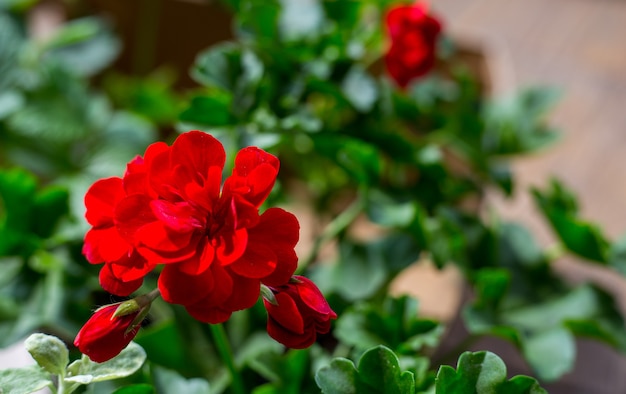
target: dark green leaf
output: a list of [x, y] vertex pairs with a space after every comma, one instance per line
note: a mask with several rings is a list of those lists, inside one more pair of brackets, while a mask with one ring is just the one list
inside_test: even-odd
[[503, 269], [497, 268], [483, 268], [477, 272], [476, 283], [475, 288], [477, 292], [477, 306], [489, 308], [497, 308], [502, 299], [505, 295], [509, 287], [511, 281], [511, 277], [509, 272]]
[[415, 392], [415, 378], [412, 372], [406, 371], [402, 372], [399, 365], [397, 356], [390, 350], [383, 346], [378, 346], [365, 352], [359, 362], [358, 371], [350, 360], [339, 358], [334, 359], [329, 366], [323, 367], [317, 372], [315, 378], [316, 382], [324, 394], [343, 394], [354, 393], [373, 394], [377, 393], [410, 394]]
[[536, 203], [550, 223], [552, 227], [567, 248], [580, 256], [590, 260], [602, 263], [608, 263], [609, 243], [599, 227], [593, 224], [582, 220], [578, 217], [578, 213], [575, 200], [570, 192], [560, 183], [553, 179], [550, 189], [544, 192], [537, 189], [533, 189], [533, 195]]
[[490, 352], [481, 351], [476, 353], [465, 352], [459, 358], [456, 370], [448, 365], [440, 367], [436, 380], [436, 394], [544, 394], [548, 392], [540, 388], [536, 380], [523, 376], [518, 376], [508, 381], [506, 367], [503, 361], [496, 355]]
[[114, 394], [154, 394], [155, 392], [154, 388], [148, 384], [138, 384], [134, 385], [123, 387], [112, 393]]
[[61, 187], [51, 186], [40, 191], [35, 197], [33, 211], [34, 224], [33, 232], [42, 238], [47, 238], [51, 236], [61, 217], [66, 216], [69, 212], [69, 206], [68, 204], [69, 194], [67, 190]]
[[197, 58], [191, 75], [200, 83], [206, 86], [214, 86], [229, 91], [233, 91], [235, 87], [236, 81], [242, 72], [241, 63], [241, 49], [238, 44], [226, 42], [212, 47], [206, 51], [200, 53]]
[[361, 351], [379, 345], [384, 345], [400, 354], [413, 355], [425, 346], [436, 347], [443, 329], [436, 321], [418, 317], [417, 302], [406, 296], [398, 298], [386, 298], [382, 305], [368, 304], [360, 304], [352, 307], [342, 313], [336, 325], [335, 336], [344, 344], [350, 345]]
[[197, 96], [191, 99], [190, 107], [181, 113], [180, 118], [181, 121], [210, 126], [225, 126], [233, 123], [230, 113], [230, 109], [232, 98], [225, 94], [216, 94], [209, 96]]

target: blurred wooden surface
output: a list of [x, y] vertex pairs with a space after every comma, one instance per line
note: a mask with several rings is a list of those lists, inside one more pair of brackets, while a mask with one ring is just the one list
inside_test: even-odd
[[[442, 18], [452, 35], [483, 43], [500, 57], [498, 66], [510, 68], [505, 72], [508, 79], [500, 81], [499, 93], [529, 85], [550, 85], [562, 89], [563, 97], [551, 117], [551, 123], [562, 131], [562, 139], [555, 146], [536, 155], [517, 161], [515, 168], [521, 184], [514, 204], [506, 204], [507, 211], [517, 218], [524, 219], [532, 208], [526, 192], [528, 185], [544, 185], [551, 174], [558, 176], [579, 195], [583, 216], [591, 220], [596, 221], [615, 239], [626, 231], [626, 0], [432, 0], [433, 8]], [[544, 239], [549, 239], [547, 232], [539, 223], [529, 222]]]

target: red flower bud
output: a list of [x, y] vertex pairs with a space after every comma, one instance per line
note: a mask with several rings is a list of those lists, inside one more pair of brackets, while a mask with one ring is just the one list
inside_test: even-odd
[[388, 73], [400, 87], [405, 88], [411, 80], [421, 77], [430, 71], [434, 65], [436, 52], [436, 43], [441, 30], [441, 23], [434, 17], [428, 13], [425, 5], [419, 3], [412, 5], [394, 7], [388, 13], [386, 19], [387, 30], [391, 41], [391, 45], [384, 58]]
[[135, 319], [141, 311], [140, 309], [134, 312], [122, 316], [112, 317], [120, 304], [111, 304], [97, 310], [81, 329], [75, 338], [74, 345], [78, 347], [80, 351], [88, 356], [92, 361], [101, 363], [109, 360], [117, 355], [131, 342], [138, 332], [140, 325], [136, 325], [131, 327]]
[[336, 320], [337, 316], [315, 284], [307, 278], [300, 276], [294, 276], [290, 282], [277, 288], [271, 288], [275, 295], [275, 304], [270, 300], [263, 299], [268, 313], [267, 331], [272, 338], [290, 348], [300, 349], [309, 347], [315, 342], [317, 333], [325, 334], [329, 332], [331, 318]]

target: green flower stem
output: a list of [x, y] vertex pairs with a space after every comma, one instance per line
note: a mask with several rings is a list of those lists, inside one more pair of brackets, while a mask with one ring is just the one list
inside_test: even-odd
[[295, 273], [301, 273], [312, 263], [316, 260], [320, 250], [323, 245], [334, 238], [347, 228], [358, 216], [362, 212], [365, 207], [365, 202], [363, 197], [358, 197], [353, 203], [326, 226], [324, 230], [315, 240], [311, 251], [307, 257], [300, 261], [298, 268]]
[[233, 393], [237, 394], [246, 394], [241, 374], [235, 365], [232, 351], [231, 350], [226, 333], [222, 324], [211, 324], [210, 327], [214, 342], [219, 354], [229, 371], [231, 377]]

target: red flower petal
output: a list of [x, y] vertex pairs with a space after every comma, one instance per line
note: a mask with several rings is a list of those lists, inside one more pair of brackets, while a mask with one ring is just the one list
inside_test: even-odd
[[198, 302], [212, 292], [216, 282], [210, 269], [199, 275], [188, 275], [184, 273], [179, 269], [178, 265], [186, 263], [174, 264], [166, 265], [159, 277], [158, 285], [163, 299], [167, 302], [177, 304], [186, 305], [190, 305]]
[[329, 307], [327, 302], [315, 284], [306, 278], [302, 277], [294, 277], [293, 281], [276, 288], [272, 288], [277, 302], [277, 306], [264, 299], [264, 304], [268, 313], [267, 329], [270, 336], [287, 347], [299, 348], [308, 347], [315, 341], [317, 333], [327, 333], [330, 329], [330, 320], [337, 317], [334, 311]]
[[233, 293], [233, 279], [221, 265], [217, 264], [213, 264], [210, 270], [214, 279], [214, 286], [211, 292], [201, 300], [191, 305], [186, 305], [187, 311], [196, 319], [200, 321], [212, 324], [220, 323], [225, 321], [230, 317], [232, 310], [222, 308], [225, 302], [230, 298]]
[[246, 309], [252, 307], [258, 300], [260, 293], [260, 282], [259, 280], [242, 277], [235, 274], [230, 274], [233, 281], [233, 290], [230, 297], [223, 304], [223, 309], [234, 311]]
[[143, 282], [143, 277], [132, 281], [123, 281], [117, 278], [113, 273], [109, 264], [105, 264], [100, 271], [99, 280], [101, 287], [108, 292], [117, 296], [128, 296], [139, 288]]
[[232, 314], [232, 311], [224, 310], [218, 307], [205, 307], [202, 303], [198, 303], [190, 306], [186, 306], [186, 309], [189, 314], [197, 320], [205, 323], [212, 324], [219, 324], [224, 322], [228, 320]]
[[302, 276], [293, 276], [298, 282], [295, 286], [302, 301], [313, 310], [321, 314], [326, 315], [333, 319], [337, 317], [334, 311], [330, 307], [324, 296], [315, 284], [307, 278]]
[[212, 136], [206, 133], [198, 131], [190, 131], [179, 136], [172, 146], [171, 159], [175, 165], [179, 165], [186, 170], [182, 174], [186, 176], [181, 180], [185, 183], [192, 182], [202, 185], [210, 177], [212, 167], [223, 168], [225, 160], [225, 152], [221, 143]]
[[265, 244], [258, 242], [249, 242], [248, 247], [244, 255], [229, 266], [234, 272], [243, 277], [259, 279], [270, 275], [276, 268], [278, 259], [271, 247]]
[[169, 150], [169, 146], [161, 141], [150, 145], [148, 147], [143, 158], [139, 156], [127, 164], [127, 169], [123, 179], [124, 188], [127, 195], [136, 194], [148, 194], [152, 197], [157, 197], [149, 187], [147, 176], [147, 172], [154, 158], [158, 155]]
[[150, 200], [150, 206], [155, 217], [168, 227], [177, 232], [189, 232], [204, 227], [204, 217], [187, 202], [181, 202], [173, 203], [163, 200]]
[[122, 179], [117, 177], [103, 179], [96, 182], [88, 189], [84, 200], [87, 210], [85, 215], [88, 222], [93, 226], [105, 226], [113, 224], [113, 215], [115, 206], [125, 195], [122, 185]]
[[276, 265], [274, 271], [261, 280], [263, 283], [269, 286], [279, 286], [287, 282], [293, 274], [297, 266], [297, 257], [294, 248], [299, 239], [299, 224], [295, 216], [279, 208], [270, 208], [263, 213], [260, 217], [259, 224], [249, 230], [249, 242], [256, 245], [261, 244], [265, 245], [272, 250], [276, 259]]
[[157, 221], [150, 207], [150, 199], [147, 195], [135, 194], [122, 199], [116, 206], [114, 214], [115, 224], [121, 236], [130, 243], [136, 245], [136, 233], [142, 226]]
[[219, 234], [219, 238], [213, 240], [216, 258], [221, 265], [228, 265], [240, 258], [246, 250], [248, 242], [248, 233], [247, 229], [244, 228], [223, 234]]
[[155, 268], [155, 264], [148, 261], [135, 251], [129, 256], [127, 256], [112, 263], [108, 263], [112, 273], [121, 280], [127, 282], [143, 278], [147, 274]]
[[123, 257], [128, 255], [132, 250], [132, 246], [127, 243], [119, 234], [115, 227], [108, 227], [104, 228], [93, 228], [85, 234], [83, 249], [83, 253], [91, 264], [106, 262], [112, 262], [118, 260]]
[[256, 147], [249, 147], [241, 150], [238, 154], [236, 158], [232, 176], [227, 179], [224, 185], [224, 195], [239, 194], [256, 207], [260, 206], [269, 194], [275, 182], [279, 167], [279, 162], [276, 157]]
[[296, 303], [287, 293], [279, 293], [275, 295], [278, 306], [276, 306], [268, 302], [265, 302], [265, 306], [269, 314], [274, 321], [286, 329], [294, 333], [300, 334], [304, 334], [304, 322]]
[[113, 315], [119, 305], [114, 304], [98, 309], [81, 329], [75, 338], [74, 345], [78, 347], [82, 353], [86, 354], [92, 361], [101, 363], [109, 360], [118, 355], [132, 340], [136, 335], [140, 326], [133, 328], [130, 332], [125, 333], [138, 313], [113, 318]]

